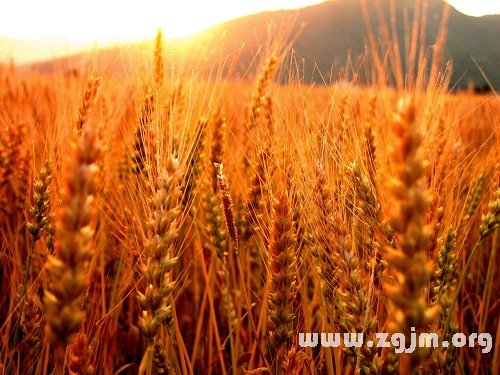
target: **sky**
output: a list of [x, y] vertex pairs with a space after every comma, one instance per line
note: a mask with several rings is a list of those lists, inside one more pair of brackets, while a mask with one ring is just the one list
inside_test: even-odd
[[[260, 11], [278, 9], [293, 9], [321, 2], [317, 0], [136, 0], [18, 0], [5, 2], [1, 5], [0, 20], [0, 60], [12, 55], [17, 62], [27, 61], [45, 54], [46, 58], [74, 52], [96, 44], [101, 45], [119, 42], [149, 39], [155, 35], [157, 28], [161, 27], [165, 38], [183, 38], [203, 29], [227, 20]], [[446, 0], [461, 12], [475, 16], [487, 14], [500, 13], [500, 0]], [[24, 42], [15, 44], [7, 39], [23, 40]], [[39, 44], [34, 46], [31, 40], [38, 40]]]

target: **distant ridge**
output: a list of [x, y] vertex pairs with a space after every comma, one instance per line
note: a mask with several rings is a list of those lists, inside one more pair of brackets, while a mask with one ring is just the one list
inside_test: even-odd
[[[299, 71], [303, 81], [320, 83], [337, 78], [349, 60], [362, 81], [368, 78], [366, 62], [357, 57], [365, 53], [368, 38], [361, 6], [359, 0], [332, 0], [297, 10], [286, 10], [265, 12], [229, 21], [209, 29], [193, 38], [190, 47], [197, 46], [198, 52], [188, 59], [202, 58], [220, 60], [227, 56], [238, 56], [237, 61], [225, 72], [242, 76], [256, 67], [255, 55], [268, 44], [269, 38], [267, 24], [277, 25], [291, 35], [297, 35], [291, 46], [294, 58], [282, 71], [282, 80], [288, 77], [287, 71]], [[470, 81], [477, 86], [487, 85], [478, 65], [495, 89], [500, 90], [500, 15], [477, 17], [467, 16], [452, 8], [449, 15], [447, 39], [444, 57], [453, 61], [452, 87], [465, 88]], [[101, 50], [95, 58], [98, 65], [102, 65], [115, 74], [120, 74], [126, 67], [124, 56], [132, 60], [145, 57], [139, 44], [129, 45], [126, 49], [110, 48]], [[439, 29], [441, 15], [445, 4], [443, 0], [429, 0], [426, 30], [427, 53], [431, 50]], [[28, 68], [46, 72], [61, 69], [81, 68], [89, 58], [86, 53], [45, 62], [33, 64]], [[404, 49], [404, 18], [412, 20], [415, 4], [413, 0], [401, 0], [397, 2], [397, 27], [400, 44]], [[380, 18], [372, 5], [368, 10], [371, 26], [378, 27]], [[182, 49], [181, 44], [171, 43], [170, 57], [176, 58]], [[389, 19], [389, 0], [381, 0], [386, 18]]]

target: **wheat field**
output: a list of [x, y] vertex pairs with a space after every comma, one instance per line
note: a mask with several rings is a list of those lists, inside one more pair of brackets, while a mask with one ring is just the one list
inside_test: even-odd
[[[427, 74], [420, 68], [412, 85], [396, 89], [376, 84], [363, 86], [344, 81], [314, 87], [292, 81], [283, 86], [276, 80], [287, 51], [276, 49], [263, 56], [256, 76], [249, 80], [210, 79], [195, 75], [201, 65], [170, 75], [169, 57], [162, 52], [163, 40], [160, 32], [146, 69], [137, 77], [109, 78], [93, 65], [79, 74], [18, 74], [13, 66], [0, 67], [0, 374], [497, 374], [500, 367], [500, 296], [498, 266], [500, 207], [500, 101], [496, 96], [448, 92], [448, 74], [435, 61]], [[491, 333], [493, 350], [484, 354], [480, 346], [419, 348], [411, 353], [398, 353], [394, 343], [388, 347], [301, 347], [299, 332], [363, 333], [366, 339], [374, 339], [378, 332], [401, 333], [408, 343], [413, 332], [436, 332], [440, 340], [449, 340], [454, 333]]]

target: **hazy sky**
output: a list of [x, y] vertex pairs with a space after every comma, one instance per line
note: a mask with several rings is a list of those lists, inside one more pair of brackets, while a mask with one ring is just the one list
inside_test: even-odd
[[[4, 2], [1, 7], [0, 18], [0, 60], [7, 54], [18, 56], [37, 55], [37, 51], [18, 51], [24, 47], [6, 46], [1, 37], [17, 39], [45, 39], [39, 48], [42, 52], [51, 49], [53, 54], [67, 53], [82, 46], [94, 43], [104, 44], [118, 41], [139, 40], [153, 37], [157, 28], [161, 27], [165, 37], [184, 37], [217, 23], [240, 16], [265, 10], [301, 7], [321, 2], [317, 0], [146, 0], [139, 1], [118, 0], [18, 0]], [[500, 13], [500, 0], [446, 0], [462, 12], [476, 16], [495, 13]]]

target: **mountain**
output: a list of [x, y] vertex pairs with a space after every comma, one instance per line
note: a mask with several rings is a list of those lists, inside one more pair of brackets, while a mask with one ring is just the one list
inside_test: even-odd
[[[255, 52], [265, 39], [267, 34], [264, 25], [272, 24], [283, 25], [295, 18], [295, 31], [303, 24], [303, 29], [292, 45], [296, 57], [304, 61], [302, 74], [306, 82], [328, 80], [332, 65], [337, 71], [346, 65], [350, 55], [352, 63], [359, 68], [358, 73], [362, 74], [366, 64], [365, 60], [356, 58], [363, 54], [368, 43], [368, 33], [364, 19], [360, 0], [333, 0], [296, 11], [279, 11], [262, 13], [227, 22], [217, 28], [225, 31], [227, 40], [234, 44], [241, 42], [247, 43], [247, 51]], [[483, 70], [486, 76], [496, 89], [500, 89], [500, 43], [498, 42], [500, 34], [500, 15], [477, 17], [467, 16], [452, 8], [450, 8], [444, 57], [453, 61], [452, 85], [465, 87], [469, 81], [479, 85], [486, 83], [478, 66]], [[427, 52], [431, 51], [437, 36], [445, 3], [441, 0], [429, 0], [428, 5], [426, 27]], [[405, 25], [403, 21], [405, 17], [411, 22], [415, 9], [415, 0], [398, 0], [397, 5], [397, 31], [400, 47], [404, 48]], [[380, 28], [380, 16], [375, 6], [371, 5], [367, 10], [369, 19], [373, 29]], [[388, 0], [380, 0], [385, 20], [390, 20]], [[251, 58], [247, 56], [241, 59], [243, 66]], [[383, 39], [377, 36], [377, 40], [381, 45]], [[367, 1], [367, 3], [376, 3], [376, 1]]]
[[[285, 10], [260, 13], [229, 21], [204, 31], [187, 42], [168, 42], [167, 57], [185, 65], [189, 62], [195, 65], [200, 58], [220, 64], [224, 61], [233, 61], [233, 63], [224, 65], [223, 72], [242, 76], [255, 70], [259, 53], [265, 55], [270, 46], [272, 40], [291, 40], [290, 49], [293, 53], [286, 61], [281, 73], [281, 80], [289, 79], [290, 72], [296, 72], [306, 82], [327, 82], [338, 77], [342, 72], [351, 76], [355, 72], [362, 81], [368, 79], [371, 59], [365, 58], [368, 44], [368, 33], [360, 0], [333, 0], [296, 10]], [[452, 8], [449, 13], [446, 48], [443, 54], [442, 65], [450, 58], [453, 62], [452, 86], [464, 87], [470, 82], [482, 86], [486, 83], [481, 70], [495, 89], [500, 90], [500, 15], [477, 17], [467, 16]], [[143, 51], [144, 44], [139, 43], [122, 48], [110, 48], [100, 51], [94, 58], [115, 73], [134, 64], [125, 62], [125, 58], [137, 61], [138, 57], [150, 59]], [[380, 51], [384, 57], [388, 43], [381, 36], [384, 23], [391, 32], [389, 0], [365, 1], [370, 4], [366, 9]], [[415, 11], [415, 0], [396, 0], [396, 23], [397, 39], [403, 52], [408, 46], [408, 40]], [[424, 51], [428, 57], [431, 53], [438, 34], [445, 4], [443, 0], [429, 0], [426, 19], [426, 45]], [[87, 59], [81, 54], [49, 62], [36, 64], [35, 69], [51, 72], [55, 67], [80, 67]], [[401, 52], [402, 65], [406, 66], [405, 53]], [[380, 8], [375, 7], [372, 3], [380, 3]]]

